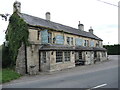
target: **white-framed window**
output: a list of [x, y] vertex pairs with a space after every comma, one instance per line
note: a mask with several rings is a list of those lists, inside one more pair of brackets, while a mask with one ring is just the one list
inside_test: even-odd
[[61, 51], [56, 51], [56, 63], [64, 61], [63, 60], [63, 52]]
[[79, 59], [82, 59], [82, 52], [78, 52]]
[[48, 32], [48, 43], [52, 43], [52, 33], [50, 32]]
[[67, 44], [70, 45], [70, 37], [67, 37]]
[[92, 39], [90, 42], [90, 46], [93, 47], [94, 47], [94, 41]]
[[55, 43], [58, 44], [64, 44], [64, 36], [62, 35], [56, 35], [55, 38]]
[[73, 45], [73, 37], [71, 37], [71, 45]]
[[70, 61], [70, 51], [65, 51], [64, 53], [65, 61]]
[[89, 46], [89, 40], [85, 40], [84, 45], [85, 46]]
[[87, 45], [89, 48], [89, 40], [87, 40]]
[[44, 50], [42, 53], [42, 57], [43, 63], [46, 63], [46, 52]]
[[87, 46], [86, 40], [84, 40], [84, 46]]
[[96, 47], [99, 47], [99, 41], [96, 42]]
[[41, 39], [40, 38], [40, 31], [38, 29], [37, 34], [37, 40]]

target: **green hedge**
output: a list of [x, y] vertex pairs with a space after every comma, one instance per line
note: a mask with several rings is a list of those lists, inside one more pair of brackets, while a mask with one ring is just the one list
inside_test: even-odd
[[120, 55], [120, 44], [115, 44], [117, 45], [104, 45], [103, 47], [107, 49], [108, 53], [108, 55]]

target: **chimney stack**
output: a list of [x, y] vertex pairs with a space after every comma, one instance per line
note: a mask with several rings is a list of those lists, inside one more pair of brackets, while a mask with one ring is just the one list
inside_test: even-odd
[[21, 3], [17, 1], [15, 1], [13, 5], [13, 14], [14, 12], [21, 13]]
[[50, 21], [50, 12], [46, 12], [46, 20]]
[[91, 26], [90, 27], [89, 32], [93, 34], [93, 30]]
[[84, 31], [84, 25], [79, 23], [81, 22], [79, 20], [78, 29]]

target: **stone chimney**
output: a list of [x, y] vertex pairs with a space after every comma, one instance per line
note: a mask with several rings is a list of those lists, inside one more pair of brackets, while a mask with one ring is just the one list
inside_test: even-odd
[[89, 32], [93, 34], [93, 30], [92, 27], [90, 27]]
[[46, 20], [49, 20], [50, 22], [50, 12], [46, 12]]
[[14, 12], [21, 13], [21, 3], [17, 1], [15, 1], [13, 5], [13, 14]]
[[78, 29], [84, 31], [84, 25], [79, 23], [81, 22], [79, 20]]

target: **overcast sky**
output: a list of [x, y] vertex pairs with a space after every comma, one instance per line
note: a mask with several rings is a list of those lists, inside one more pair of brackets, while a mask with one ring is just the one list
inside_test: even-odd
[[[78, 28], [78, 24], [79, 20], [83, 25], [84, 23], [84, 30], [87, 32], [91, 25], [94, 31], [94, 34], [103, 39], [103, 44], [108, 44], [109, 41], [109, 44], [117, 44], [118, 42], [118, 7], [112, 5], [106, 4], [97, 0], [17, 0], [21, 2], [21, 12], [24, 13], [39, 17], [45, 19], [45, 14], [46, 12], [50, 12], [51, 14], [51, 21], [59, 23], [76, 28]], [[8, 13], [11, 15], [13, 12], [13, 3], [16, 1], [14, 0], [0, 0], [0, 14], [3, 14]], [[5, 31], [7, 27], [8, 23], [9, 22], [5, 22], [0, 16], [0, 45], [3, 43], [5, 35]], [[118, 1], [120, 0], [100, 0], [103, 1], [108, 2], [113, 4], [118, 5]]]

